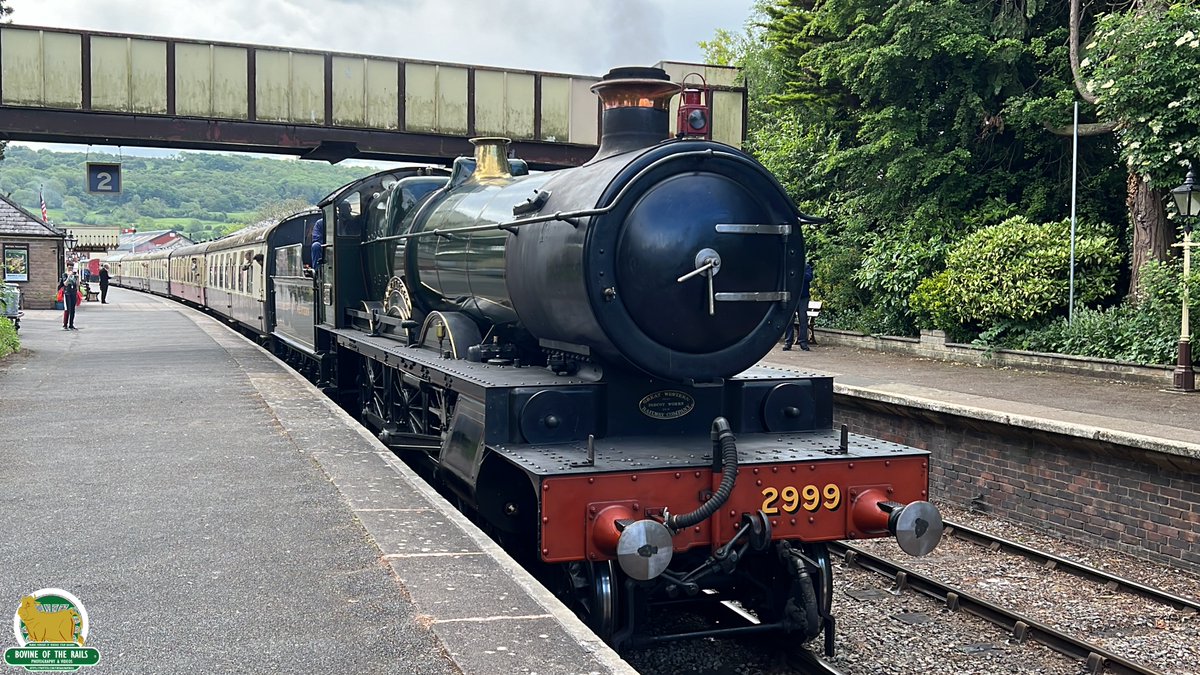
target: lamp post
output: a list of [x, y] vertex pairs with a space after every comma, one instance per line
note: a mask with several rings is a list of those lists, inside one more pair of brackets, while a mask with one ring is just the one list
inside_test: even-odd
[[1183, 184], [1171, 191], [1182, 221], [1183, 237], [1182, 243], [1172, 245], [1183, 247], [1183, 276], [1181, 330], [1176, 368], [1173, 372], [1173, 385], [1176, 390], [1183, 392], [1195, 392], [1195, 374], [1192, 364], [1190, 344], [1189, 317], [1189, 299], [1190, 251], [1194, 245], [1191, 240], [1192, 228], [1191, 219], [1200, 216], [1200, 187], [1196, 183], [1195, 174], [1189, 165], [1189, 170]]
[[71, 255], [77, 240], [68, 230], [63, 239], [63, 247], [61, 259], [61, 264], [59, 272], [60, 279], [65, 278], [66, 270], [66, 266], [72, 263]]

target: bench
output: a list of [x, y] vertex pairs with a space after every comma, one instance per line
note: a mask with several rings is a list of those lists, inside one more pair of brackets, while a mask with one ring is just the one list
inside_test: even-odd
[[808, 303], [807, 314], [807, 326], [809, 341], [812, 344], [816, 344], [815, 335], [815, 321], [820, 314], [824, 303], [821, 301], [810, 300]]
[[[823, 301], [809, 300], [806, 313], [806, 319], [803, 324], [808, 336], [808, 342], [811, 344], [816, 344], [815, 335], [815, 321], [820, 314], [823, 306]], [[801, 325], [799, 321], [798, 313], [793, 317], [797, 336]]]

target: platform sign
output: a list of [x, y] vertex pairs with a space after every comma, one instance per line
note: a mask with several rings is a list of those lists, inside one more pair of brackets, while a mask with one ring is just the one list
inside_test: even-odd
[[105, 193], [117, 194], [121, 192], [121, 163], [109, 163], [87, 162], [87, 176], [88, 192], [92, 193], [107, 194]]

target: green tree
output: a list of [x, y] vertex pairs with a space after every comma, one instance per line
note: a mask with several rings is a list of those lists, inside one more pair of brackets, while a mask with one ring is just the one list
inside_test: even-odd
[[168, 214], [168, 207], [162, 200], [157, 197], [151, 197], [144, 200], [141, 206], [140, 210], [143, 215], [153, 218], [164, 217]]
[[[1140, 292], [1142, 267], [1150, 260], [1166, 259], [1173, 233], [1164, 205], [1164, 188], [1170, 188], [1184, 173], [1179, 167], [1164, 167], [1166, 152], [1184, 152], [1188, 145], [1179, 137], [1193, 111], [1178, 108], [1195, 88], [1190, 82], [1200, 59], [1195, 49], [1173, 43], [1197, 24], [1195, 3], [1160, 0], [1110, 0], [1083, 5], [1080, 0], [1068, 0], [1066, 16], [1061, 19], [1068, 35], [1065, 46], [1044, 50], [1047, 57], [1071, 65], [1070, 76], [1025, 95], [1013, 109], [1042, 120], [1046, 129], [1067, 138], [1075, 131], [1069, 113], [1073, 101], [1082, 98], [1079, 134], [1094, 146], [1112, 147], [1114, 165], [1105, 171], [1115, 179], [1118, 174], [1123, 181], [1106, 192], [1125, 195], [1126, 210], [1120, 221], [1128, 231], [1130, 282], [1127, 287], [1131, 299]], [[1153, 162], [1146, 161], [1152, 154], [1160, 159]]]
[[1200, 159], [1200, 90], [1195, 79], [1200, 70], [1200, 8], [1190, 3], [1173, 3], [1145, 2], [1140, 10], [1108, 14], [1100, 17], [1081, 67], [1088, 79], [1085, 86], [1093, 95], [1100, 115], [1120, 122], [1115, 129], [1119, 150], [1130, 174], [1131, 223], [1134, 229], [1133, 291], [1144, 263], [1152, 259], [1162, 260], [1168, 257], [1169, 245], [1176, 236], [1163, 208], [1165, 192], [1182, 180], [1188, 160]]
[[293, 199], [277, 200], [264, 204], [257, 209], [247, 222], [235, 223], [225, 229], [235, 231], [247, 225], [263, 222], [275, 222], [311, 207], [311, 204], [302, 199], [292, 198]]
[[[1066, 9], [1056, 4], [1002, 0], [992, 3], [965, 3], [954, 0], [827, 0], [777, 0], [766, 5], [765, 37], [779, 65], [774, 105], [785, 114], [774, 115], [774, 149], [793, 163], [795, 197], [803, 204], [820, 204], [835, 222], [810, 238], [818, 266], [818, 291], [832, 278], [846, 285], [834, 291], [841, 300], [856, 302], [861, 330], [912, 333], [917, 326], [908, 301], [919, 282], [942, 268], [948, 246], [966, 233], [1020, 213], [1040, 222], [1063, 217], [1069, 188], [1069, 145], [1045, 133], [1041, 119], [1009, 106], [1033, 95], [1044, 97], [1070, 86], [1069, 62], [1051, 57], [1066, 39]], [[1090, 167], [1104, 167], [1112, 155], [1089, 157]], [[1101, 207], [1095, 220], [1111, 220]]]
[[65, 213], [66, 219], [71, 222], [81, 222], [86, 213], [86, 209], [83, 203], [79, 198], [72, 196], [68, 196], [63, 199], [62, 207]]

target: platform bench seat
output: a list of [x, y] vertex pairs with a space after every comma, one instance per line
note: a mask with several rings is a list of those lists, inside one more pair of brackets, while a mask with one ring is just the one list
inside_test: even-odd
[[810, 300], [808, 304], [807, 313], [807, 319], [806, 323], [809, 341], [812, 345], [816, 343], [815, 336], [815, 321], [822, 311], [823, 301]]

